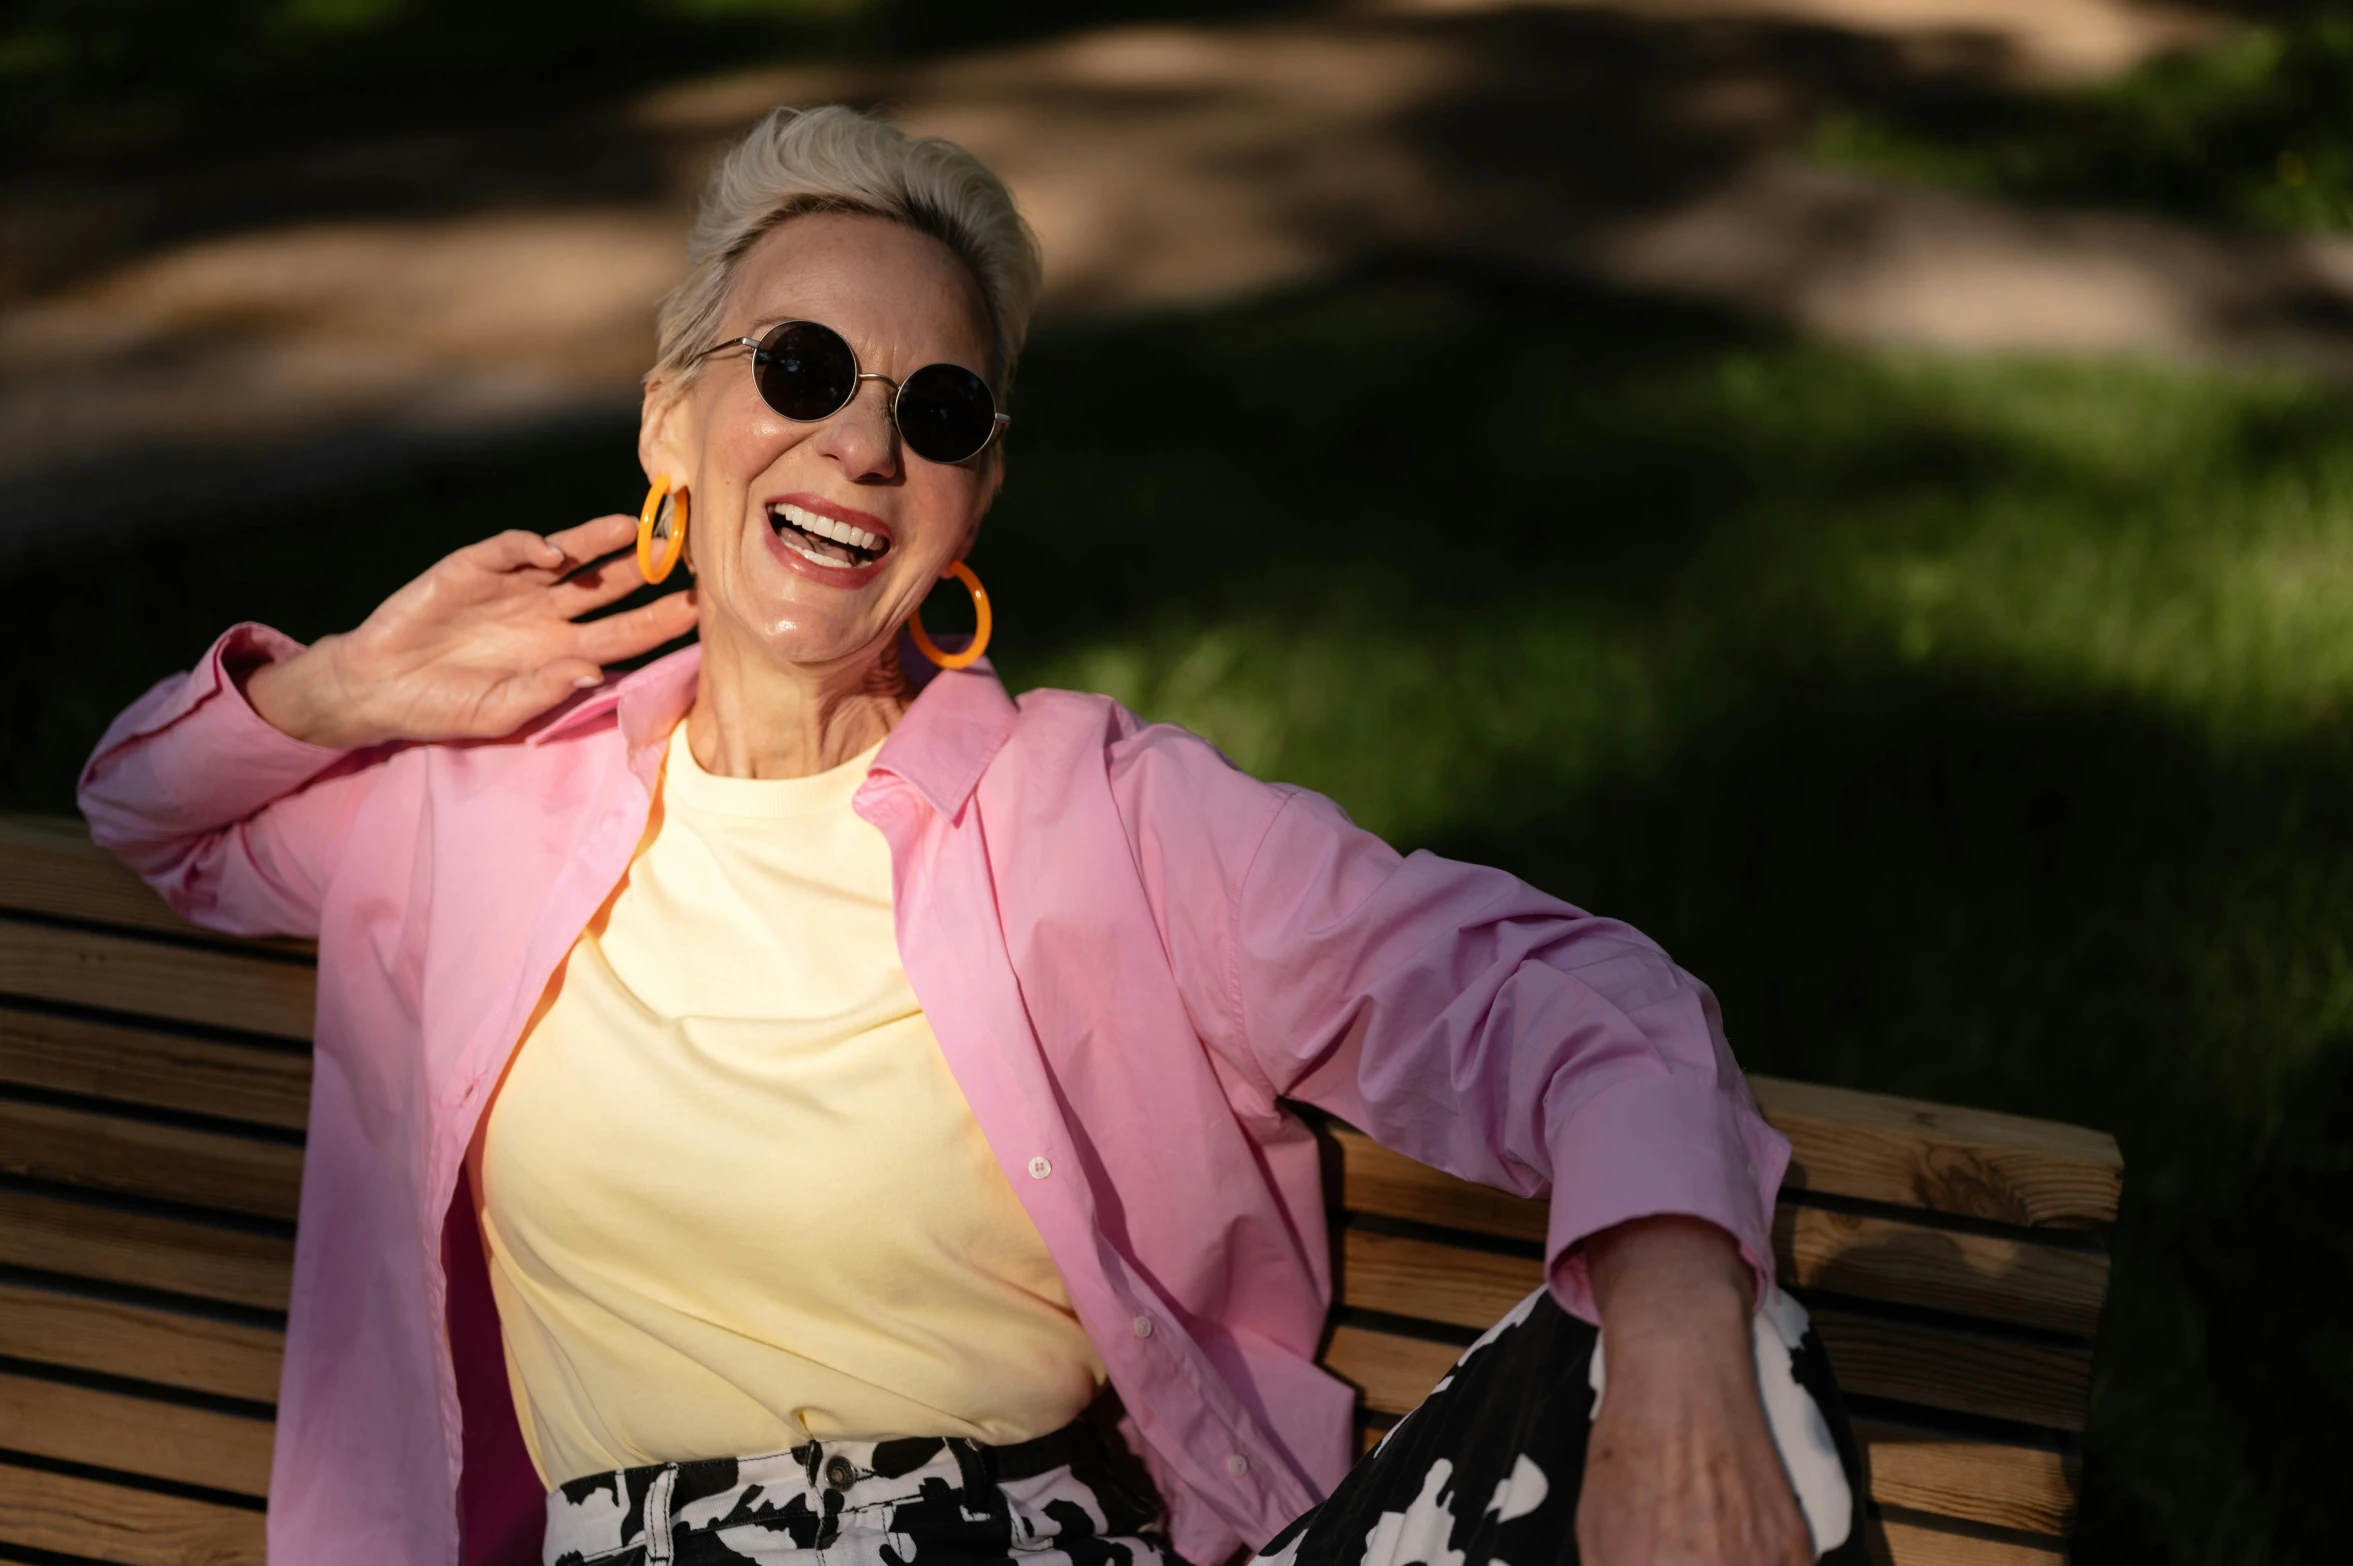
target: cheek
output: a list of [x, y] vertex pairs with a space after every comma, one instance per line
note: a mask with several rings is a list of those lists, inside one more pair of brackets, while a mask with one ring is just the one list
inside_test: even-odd
[[911, 525], [903, 534], [912, 552], [945, 559], [958, 552], [977, 516], [987, 490], [983, 475], [959, 468], [933, 469], [928, 474], [909, 474], [906, 515]]

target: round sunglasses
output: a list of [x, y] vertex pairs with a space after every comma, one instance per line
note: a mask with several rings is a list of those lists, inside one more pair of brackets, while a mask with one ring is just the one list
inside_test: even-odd
[[900, 381], [860, 369], [854, 350], [836, 330], [811, 321], [786, 321], [758, 337], [740, 337], [695, 354], [689, 363], [737, 347], [751, 347], [754, 382], [764, 402], [781, 416], [799, 422], [818, 422], [848, 407], [863, 381], [877, 380], [892, 388], [890, 418], [908, 449], [930, 461], [951, 466], [978, 457], [1012, 420], [998, 411], [987, 383], [971, 369], [945, 362], [919, 367]]

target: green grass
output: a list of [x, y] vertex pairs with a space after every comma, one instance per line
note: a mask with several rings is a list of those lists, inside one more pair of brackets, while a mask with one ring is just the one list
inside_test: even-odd
[[[2089, 1450], [2085, 1563], [2276, 1563], [2334, 1558], [2343, 1434], [2353, 1417], [2353, 740], [2353, 395], [2314, 383], [2051, 361], [1955, 360], [1827, 349], [1696, 315], [1464, 271], [1389, 273], [1213, 313], [1049, 333], [1027, 358], [1008, 490], [974, 558], [998, 605], [999, 662], [1014, 683], [1087, 685], [1204, 730], [1249, 768], [1322, 788], [1397, 842], [1490, 860], [1647, 928], [1720, 991], [1736, 1046], [1752, 1068], [2059, 1117], [2112, 1129], [2130, 1169]], [[503, 524], [551, 527], [636, 500], [627, 430], [547, 440], [231, 525], [15, 563], [0, 584], [0, 647], [23, 672], [3, 700], [10, 805], [65, 809], [76, 762], [110, 712], [242, 614], [307, 635], [343, 625], [445, 547]]]
[[2205, 222], [2287, 232], [2344, 232], [2353, 223], [2353, 10], [2338, 4], [2288, 8], [2289, 21], [2238, 30], [2210, 47], [2157, 59], [2119, 80], [2082, 91], [2007, 92], [1974, 72], [1936, 83], [1885, 78], [1853, 85], [1821, 114], [1811, 150], [1824, 161], [2036, 201], [2145, 208]]

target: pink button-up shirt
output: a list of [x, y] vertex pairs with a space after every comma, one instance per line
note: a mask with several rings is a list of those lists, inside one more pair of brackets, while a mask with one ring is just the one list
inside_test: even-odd
[[[1769, 1215], [1788, 1149], [1755, 1113], [1707, 990], [1631, 928], [1584, 914], [1496, 870], [1395, 852], [1317, 794], [1244, 776], [1201, 739], [1092, 695], [1040, 690], [1015, 701], [982, 667], [935, 677], [886, 742], [854, 806], [890, 843], [900, 954], [949, 1065], [1061, 1272], [1165, 1497], [1176, 1549], [1205, 1566], [1269, 1536], [1331, 1489], [1350, 1461], [1351, 1392], [1313, 1364], [1331, 1291], [1316, 1143], [1282, 1101], [1316, 1103], [1412, 1158], [1524, 1195], [1552, 1191], [1547, 1276], [1564, 1306], [1592, 1319], [1577, 1244], [1621, 1220], [1684, 1213], [1720, 1224], [1767, 1276]], [[461, 1167], [485, 1101], [557, 963], [624, 872], [647, 819], [664, 738], [692, 700], [700, 654], [691, 648], [599, 689], [510, 741], [327, 752], [275, 731], [245, 703], [232, 672], [298, 650], [275, 631], [242, 625], [116, 720], [85, 769], [80, 801], [94, 833], [191, 919], [222, 931], [316, 936], [321, 951], [315, 1074], [270, 1498], [269, 1544], [277, 1566], [435, 1566], [535, 1555], [538, 1495], [513, 1427]]]

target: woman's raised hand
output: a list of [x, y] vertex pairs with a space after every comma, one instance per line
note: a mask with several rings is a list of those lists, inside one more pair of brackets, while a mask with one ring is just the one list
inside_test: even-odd
[[501, 737], [603, 677], [603, 666], [643, 653], [693, 628], [696, 613], [690, 593], [674, 591], [632, 611], [582, 623], [578, 617], [617, 601], [645, 583], [633, 556], [604, 559], [634, 540], [636, 518], [611, 514], [548, 536], [513, 530], [457, 550], [392, 595], [352, 632], [322, 638], [294, 659], [257, 668], [246, 682], [247, 697], [261, 717], [292, 737], [339, 750], [387, 742]]

